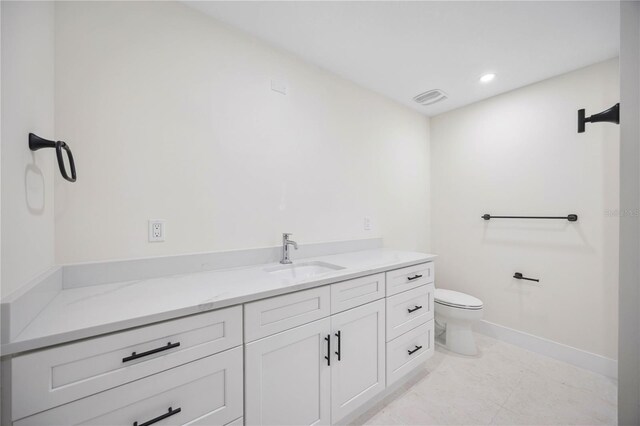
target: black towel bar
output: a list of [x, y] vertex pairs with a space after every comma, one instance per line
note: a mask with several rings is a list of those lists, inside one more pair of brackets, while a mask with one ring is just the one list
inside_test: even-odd
[[574, 214], [570, 214], [566, 216], [496, 216], [488, 214], [484, 214], [481, 218], [485, 220], [496, 219], [496, 218], [500, 219], [504, 218], [515, 219], [558, 219], [567, 220], [571, 222], [576, 222], [578, 219], [578, 215]]

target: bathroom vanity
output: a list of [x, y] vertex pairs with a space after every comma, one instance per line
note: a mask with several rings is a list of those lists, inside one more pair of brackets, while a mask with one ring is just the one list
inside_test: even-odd
[[392, 390], [433, 353], [434, 255], [377, 249], [306, 259], [288, 267], [272, 264], [62, 289], [17, 337], [3, 345], [3, 392], [11, 392], [3, 412], [3, 424], [19, 425], [100, 424], [141, 426], [155, 424], [334, 424], [348, 421]]

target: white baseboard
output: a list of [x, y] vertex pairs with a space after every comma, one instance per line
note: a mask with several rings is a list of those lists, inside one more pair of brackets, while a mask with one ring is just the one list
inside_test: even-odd
[[612, 359], [553, 341], [493, 323], [486, 321], [478, 321], [474, 327], [475, 331], [497, 339], [552, 358], [588, 370], [616, 379], [618, 375], [618, 364], [617, 360]]

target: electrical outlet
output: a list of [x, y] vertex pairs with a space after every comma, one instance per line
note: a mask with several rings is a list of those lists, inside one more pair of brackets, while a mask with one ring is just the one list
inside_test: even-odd
[[364, 217], [363, 227], [365, 231], [370, 231], [371, 229], [371, 221], [370, 217]]
[[161, 242], [165, 241], [165, 220], [149, 220], [148, 233], [148, 242]]

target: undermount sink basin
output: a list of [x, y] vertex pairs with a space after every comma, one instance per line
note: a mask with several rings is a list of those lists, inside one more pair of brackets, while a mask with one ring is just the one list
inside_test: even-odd
[[281, 265], [263, 269], [270, 274], [281, 278], [298, 280], [305, 279], [324, 274], [329, 272], [333, 272], [338, 270], [345, 269], [344, 267], [324, 262], [314, 261], [309, 262], [303, 262], [286, 265]]

